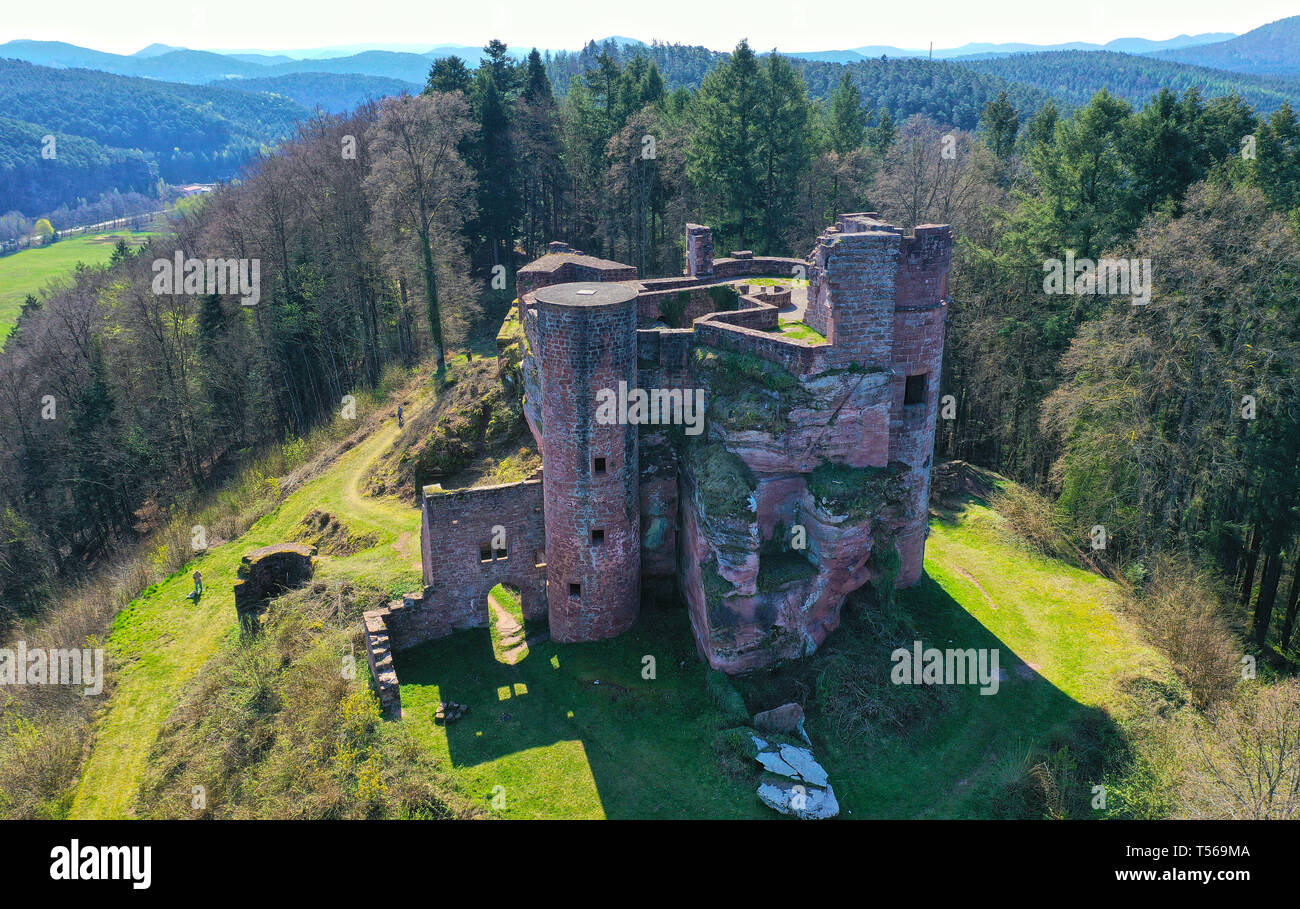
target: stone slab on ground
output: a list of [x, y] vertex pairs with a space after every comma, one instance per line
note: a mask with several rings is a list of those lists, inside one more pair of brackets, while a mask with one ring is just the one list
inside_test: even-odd
[[833, 818], [839, 814], [839, 805], [832, 788], [811, 786], [770, 775], [765, 775], [756, 792], [761, 801], [778, 812], [799, 818], [812, 820]]

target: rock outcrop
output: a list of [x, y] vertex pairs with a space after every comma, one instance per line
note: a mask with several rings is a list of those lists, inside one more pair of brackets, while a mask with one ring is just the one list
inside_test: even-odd
[[810, 743], [804, 728], [805, 715], [802, 707], [797, 703], [788, 703], [757, 714], [753, 717], [754, 728], [760, 732], [767, 732], [802, 738]]
[[708, 388], [709, 430], [705, 440], [687, 444], [682, 503], [683, 585], [698, 643], [711, 665], [733, 674], [812, 654], [836, 627], [847, 595], [880, 575], [877, 559], [890, 548], [905, 515], [907, 468], [889, 462], [888, 407], [879, 403], [885, 373], [842, 369], [799, 378], [770, 363], [721, 351], [701, 350], [696, 355], [696, 378]]

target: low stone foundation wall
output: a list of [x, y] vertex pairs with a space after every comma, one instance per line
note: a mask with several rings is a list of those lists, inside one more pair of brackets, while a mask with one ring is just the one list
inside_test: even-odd
[[388, 609], [366, 612], [363, 616], [367, 661], [376, 684], [382, 713], [389, 719], [399, 719], [402, 715], [400, 686], [393, 662], [392, 649], [387, 625]]
[[795, 375], [809, 375], [827, 370], [826, 355], [831, 348], [826, 344], [815, 345], [789, 337], [740, 325], [731, 324], [715, 316], [695, 324], [697, 343], [737, 353], [748, 353], [773, 361]]
[[258, 619], [270, 599], [302, 585], [312, 578], [317, 547], [302, 543], [283, 543], [260, 548], [247, 553], [242, 557], [233, 591], [236, 609], [242, 627], [246, 630], [255, 630]]
[[758, 276], [790, 279], [804, 277], [805, 273], [796, 269], [807, 269], [807, 263], [801, 259], [782, 257], [754, 257], [752, 258], [727, 258], [715, 259], [713, 263], [713, 278], [718, 279], [726, 279], [744, 276]]

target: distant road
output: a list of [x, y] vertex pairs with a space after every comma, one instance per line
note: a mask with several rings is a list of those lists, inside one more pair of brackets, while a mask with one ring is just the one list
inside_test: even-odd
[[[148, 227], [156, 216], [165, 213], [171, 209], [163, 209], [96, 223], [69, 228], [55, 232], [56, 239], [60, 239], [91, 233], [96, 233], [118, 229], [144, 230]], [[42, 245], [40, 236], [30, 236], [7, 241], [0, 241], [0, 255], [10, 254], [25, 249]]]

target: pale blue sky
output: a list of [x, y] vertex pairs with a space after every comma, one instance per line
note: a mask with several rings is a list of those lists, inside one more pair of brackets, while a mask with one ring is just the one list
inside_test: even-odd
[[1077, 40], [1101, 43], [1120, 37], [1169, 38], [1183, 33], [1242, 32], [1300, 12], [1300, 0], [1122, 0], [1061, 4], [1037, 0], [814, 0], [513, 0], [487, 3], [439, 0], [188, 0], [138, 0], [125, 4], [91, 0], [4, 0], [0, 42], [18, 38], [57, 40], [125, 54], [155, 42], [199, 48], [296, 48], [376, 42], [481, 44], [496, 36], [514, 45], [572, 49], [588, 39], [613, 35], [681, 42], [728, 50], [743, 36], [757, 48], [796, 51], [845, 48], [876, 44], [904, 47], [950, 47], [972, 42], [1058, 43]]

